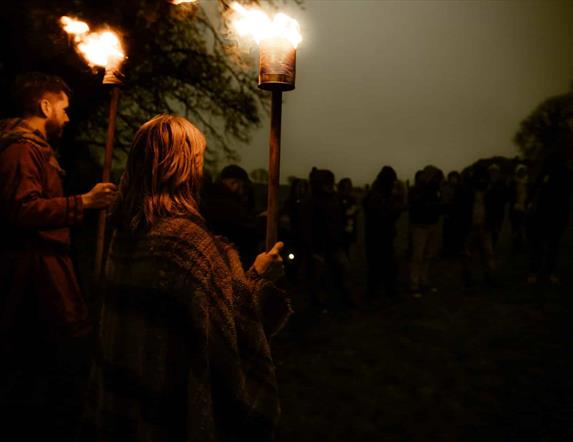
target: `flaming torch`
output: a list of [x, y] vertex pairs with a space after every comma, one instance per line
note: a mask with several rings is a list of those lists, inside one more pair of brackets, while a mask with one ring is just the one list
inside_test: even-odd
[[248, 9], [235, 2], [230, 6], [234, 12], [233, 26], [239, 36], [249, 36], [259, 45], [259, 66], [258, 85], [261, 89], [271, 91], [271, 123], [269, 143], [269, 173], [267, 207], [266, 247], [269, 251], [277, 241], [278, 209], [278, 194], [280, 170], [280, 152], [281, 130], [282, 96], [283, 91], [289, 91], [295, 89], [296, 49], [302, 39], [298, 22], [290, 17], [282, 13], [276, 14], [272, 19], [265, 13], [258, 9]]
[[[119, 86], [121, 85], [123, 76], [120, 72], [120, 68], [125, 56], [120, 40], [115, 32], [109, 30], [97, 32], [90, 32], [90, 28], [86, 23], [64, 15], [60, 20], [63, 29], [72, 37], [76, 49], [82, 56], [88, 65], [93, 68], [100, 67], [106, 68], [102, 83], [111, 86], [111, 98], [109, 110], [108, 129], [104, 156], [102, 182], [109, 182], [111, 169], [113, 146], [120, 91]], [[103, 262], [103, 253], [105, 240], [106, 212], [103, 208], [99, 214], [96, 248], [95, 267], [95, 279], [100, 279]]]

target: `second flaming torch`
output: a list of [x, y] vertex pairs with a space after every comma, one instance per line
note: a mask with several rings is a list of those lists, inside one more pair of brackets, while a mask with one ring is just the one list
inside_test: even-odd
[[[110, 182], [112, 157], [120, 90], [119, 87], [122, 82], [122, 76], [120, 68], [125, 56], [120, 40], [116, 33], [110, 30], [91, 32], [88, 24], [73, 17], [64, 16], [59, 20], [63, 28], [73, 40], [76, 49], [91, 68], [104, 67], [105, 73], [102, 84], [111, 86], [111, 99], [110, 103], [107, 135], [104, 154], [102, 182]], [[102, 209], [99, 214], [96, 242], [96, 249], [94, 278], [96, 282], [100, 281], [103, 269], [106, 222], [106, 210]]]

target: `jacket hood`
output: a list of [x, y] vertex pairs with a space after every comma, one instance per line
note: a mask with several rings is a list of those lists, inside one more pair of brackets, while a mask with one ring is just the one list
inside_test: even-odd
[[28, 142], [42, 148], [50, 148], [50, 145], [40, 132], [31, 128], [22, 118], [12, 118], [10, 119], [0, 120], [0, 150], [12, 144], [20, 142]]
[[28, 143], [37, 147], [47, 159], [47, 160], [58, 172], [61, 176], [65, 176], [65, 172], [61, 167], [56, 157], [55, 152], [43, 135], [37, 130], [32, 129], [22, 118], [12, 118], [10, 119], [0, 120], [0, 152], [12, 144], [24, 143]]

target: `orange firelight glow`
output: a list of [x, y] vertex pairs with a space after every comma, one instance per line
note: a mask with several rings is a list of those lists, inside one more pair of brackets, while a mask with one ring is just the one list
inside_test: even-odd
[[189, 3], [194, 3], [198, 0], [171, 0], [171, 3], [175, 5], [177, 5]]
[[300, 27], [297, 21], [283, 13], [276, 13], [272, 20], [263, 10], [255, 8], [246, 8], [235, 1], [231, 6], [234, 12], [234, 16], [232, 20], [232, 24], [238, 35], [242, 37], [249, 36], [258, 44], [265, 40], [278, 39], [286, 39], [295, 49], [302, 40], [300, 31]]
[[89, 32], [89, 26], [84, 22], [66, 16], [62, 16], [60, 21], [65, 32], [73, 36], [77, 51], [81, 54], [90, 66], [110, 67], [119, 65], [125, 58], [125, 54], [118, 36], [114, 32], [109, 30], [97, 32]]

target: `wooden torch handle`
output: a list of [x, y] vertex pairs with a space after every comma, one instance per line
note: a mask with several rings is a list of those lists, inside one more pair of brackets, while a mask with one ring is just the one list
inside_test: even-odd
[[282, 95], [282, 91], [272, 90], [271, 115], [271, 123], [269, 145], [269, 169], [268, 186], [267, 209], [266, 244], [267, 251], [269, 251], [277, 241], [278, 227], [279, 203], [278, 196], [280, 172], [280, 154], [281, 132]]
[[[119, 100], [120, 90], [119, 86], [113, 86], [111, 90], [111, 97], [109, 110], [108, 129], [104, 156], [102, 178], [102, 182], [109, 182], [111, 177], [111, 169], [113, 148]], [[100, 209], [98, 217], [98, 223], [96, 243], [95, 269], [94, 278], [98, 283], [101, 279], [102, 275], [106, 225], [106, 209]]]

